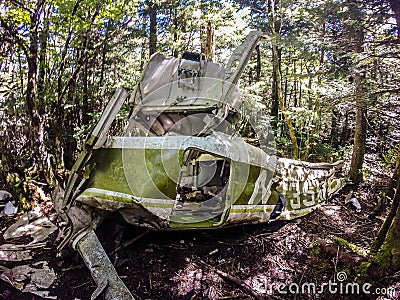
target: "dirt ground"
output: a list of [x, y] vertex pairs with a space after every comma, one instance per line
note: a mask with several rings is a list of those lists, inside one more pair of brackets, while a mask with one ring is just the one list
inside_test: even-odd
[[[368, 258], [361, 256], [371, 245], [384, 219], [385, 212], [375, 218], [367, 218], [376, 205], [379, 191], [382, 187], [364, 184], [354, 191], [361, 205], [361, 212], [356, 212], [355, 208], [345, 200], [352, 187], [345, 188], [333, 199], [305, 217], [290, 222], [284, 221], [277, 221], [273, 223], [214, 230], [163, 232], [148, 232], [144, 229], [126, 225], [118, 215], [112, 215], [102, 223], [97, 232], [118, 273], [136, 299], [382, 299], [399, 299], [400, 291], [400, 274], [385, 278], [375, 278], [372, 273], [363, 280], [372, 285], [368, 290], [371, 294], [346, 293], [345, 284], [360, 281], [362, 276], [354, 268]], [[50, 288], [50, 294], [60, 299], [89, 299], [95, 287], [89, 272], [83, 264], [79, 255], [71, 249], [65, 249], [58, 258], [54, 233], [43, 250], [33, 260], [48, 260], [50, 266], [57, 273], [57, 280]], [[34, 295], [20, 292], [0, 279], [0, 299], [43, 299]], [[336, 238], [341, 238], [357, 246], [357, 248], [341, 245]], [[334, 294], [328, 290], [327, 285], [330, 281], [336, 284], [337, 290]], [[317, 287], [316, 292], [306, 289], [308, 283], [313, 283]], [[2, 220], [0, 224], [3, 229], [13, 220]], [[0, 234], [0, 244], [4, 242]]]

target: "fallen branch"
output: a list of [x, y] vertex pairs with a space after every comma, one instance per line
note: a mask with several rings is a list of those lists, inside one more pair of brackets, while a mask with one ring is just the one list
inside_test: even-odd
[[240, 295], [226, 296], [218, 298], [218, 300], [224, 300], [239, 299], [247, 299], [250, 297], [246, 294], [238, 294]]
[[247, 284], [242, 280], [227, 273], [220, 270], [213, 266], [212, 266], [200, 259], [197, 259], [198, 264], [199, 264], [211, 270], [217, 274], [223, 279], [235, 285], [244, 292], [248, 293], [249, 294], [255, 299], [268, 299], [268, 297], [266, 296], [262, 296], [255, 291]]
[[118, 247], [112, 251], [111, 251], [109, 255], [111, 256], [134, 243], [135, 242], [143, 237], [150, 232], [150, 229], [147, 229], [142, 233], [130, 240], [125, 242]]

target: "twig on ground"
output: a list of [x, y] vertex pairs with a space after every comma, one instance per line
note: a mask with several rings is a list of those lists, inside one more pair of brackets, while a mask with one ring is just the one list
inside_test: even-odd
[[147, 230], [130, 240], [125, 242], [118, 247], [112, 251], [111, 251], [109, 255], [113, 255], [118, 252], [134, 243], [135, 242], [143, 237], [150, 232], [150, 229], [147, 229]]
[[75, 265], [67, 268], [64, 268], [60, 271], [63, 272], [67, 272], [73, 270], [77, 270], [81, 269], [85, 267], [85, 264], [77, 264], [79, 265]]
[[242, 280], [229, 274], [218, 269], [213, 266], [212, 266], [200, 259], [197, 259], [198, 264], [199, 264], [213, 271], [220, 276], [224, 280], [234, 284], [244, 292], [248, 293], [255, 299], [267, 299], [270, 297], [266, 296], [262, 296], [255, 291], [247, 284]]
[[238, 299], [248, 299], [249, 297], [248, 295], [244, 294], [240, 294], [238, 295], [226, 296], [218, 298], [218, 300], [223, 300]]
[[90, 281], [87, 281], [77, 286], [73, 287], [73, 289], [75, 289], [83, 287], [83, 286], [91, 283], [93, 281], [88, 280]]

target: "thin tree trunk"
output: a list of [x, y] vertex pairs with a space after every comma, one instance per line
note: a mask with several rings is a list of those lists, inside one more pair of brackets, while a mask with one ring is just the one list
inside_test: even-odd
[[340, 136], [340, 145], [343, 146], [348, 142], [350, 136], [349, 129], [349, 111], [346, 110], [344, 114], [344, 124], [343, 124]]
[[214, 26], [212, 22], [210, 20], [207, 24], [206, 43], [205, 51], [205, 55], [207, 60], [212, 62], [215, 61], [215, 41]]
[[[299, 154], [299, 150], [293, 124], [291, 118], [287, 112], [286, 107], [284, 101], [282, 86], [282, 81], [281, 68], [280, 57], [279, 53], [278, 48], [274, 42], [272, 46], [273, 65], [275, 70], [274, 74], [276, 78], [276, 86], [277, 98], [283, 115], [288, 127], [290, 138], [292, 143], [293, 151], [293, 158], [298, 160]], [[277, 32], [275, 24], [276, 20], [275, 15], [275, 0], [271, 0], [270, 6], [271, 18], [271, 31], [274, 36]]]
[[331, 124], [331, 135], [330, 133], [331, 138], [331, 142], [334, 148], [337, 149], [339, 145], [339, 140], [338, 131], [339, 125], [338, 127], [339, 121], [339, 113], [337, 109], [335, 107], [332, 111]]
[[288, 126], [289, 134], [291, 139], [293, 150], [293, 157], [294, 159], [298, 159], [299, 155], [299, 148], [297, 143], [297, 139], [295, 133], [293, 124], [291, 119], [287, 112], [287, 110], [284, 104], [284, 101], [281, 81], [282, 81], [279, 63], [278, 56], [278, 50], [275, 44], [272, 46], [273, 50], [273, 54], [274, 60], [273, 62], [275, 66], [276, 79], [276, 83], [277, 93], [278, 99], [282, 113]]
[[397, 25], [397, 37], [399, 41], [400, 39], [400, 1], [396, 0], [389, 0], [390, 5], [392, 10], [394, 13]]
[[30, 118], [34, 129], [29, 131], [31, 133], [35, 151], [39, 158], [39, 168], [44, 174], [48, 183], [51, 183], [51, 179], [49, 175], [50, 170], [47, 161], [48, 156], [46, 147], [44, 143], [44, 127], [43, 120], [40, 115], [36, 103], [37, 81], [38, 63], [39, 47], [38, 49], [39, 37], [39, 18], [45, 2], [42, 0], [37, 3], [36, 9], [30, 13], [30, 34], [29, 53], [27, 58], [28, 64], [27, 89], [26, 92], [26, 102]]
[[174, 3], [174, 7], [171, 12], [171, 13], [173, 20], [174, 31], [173, 32], [173, 38], [174, 46], [172, 50], [172, 56], [178, 58], [179, 54], [178, 47], [177, 48], [178, 36], [178, 14], [177, 9], [178, 3]]
[[293, 81], [294, 91], [294, 99], [293, 106], [295, 107], [299, 106], [297, 104], [297, 93], [298, 89], [297, 88], [296, 71], [296, 58], [294, 58], [293, 61], [293, 74], [292, 72], [294, 83]]
[[[371, 249], [371, 252], [376, 253], [380, 249], [383, 244], [387, 234], [400, 205], [400, 197], [397, 195], [397, 199], [395, 196], [392, 203], [390, 211], [382, 226], [377, 235], [377, 237]], [[400, 144], [399, 146], [399, 151], [397, 156], [396, 165], [394, 173], [392, 177], [391, 183], [388, 189], [388, 193], [385, 193], [385, 197], [388, 196], [393, 196], [397, 185], [397, 193], [398, 195], [400, 191], [398, 185], [400, 182]], [[392, 192], [392, 195], [388, 194]]]
[[[355, 184], [359, 184], [363, 179], [362, 169], [364, 160], [366, 137], [367, 124], [366, 115], [367, 111], [366, 102], [366, 93], [365, 89], [366, 73], [365, 69], [357, 69], [355, 75], [356, 95], [355, 93], [356, 101], [356, 126], [354, 136], [354, 141], [351, 165], [350, 167], [349, 176], [350, 180]], [[359, 54], [363, 52], [363, 48], [362, 46], [364, 39], [364, 35], [363, 28], [359, 26], [355, 26], [353, 34], [355, 43], [355, 52]]]
[[[82, 106], [82, 110], [81, 108], [82, 113], [81, 120], [81, 125], [86, 125], [88, 124], [90, 119], [88, 113], [90, 111], [89, 102], [89, 96], [88, 77], [88, 62], [86, 61], [84, 65], [83, 76], [82, 75], [83, 87]], [[100, 85], [100, 89], [101, 87], [103, 85]]]
[[[275, 132], [278, 128], [279, 114], [279, 101], [277, 87], [277, 76], [276, 67], [275, 63], [273, 63], [273, 70], [272, 75], [273, 79], [272, 86], [272, 95], [271, 116], [272, 120], [271, 123], [272, 127]], [[274, 54], [272, 54], [272, 60], [274, 61]], [[279, 51], [278, 54], [279, 56]]]
[[257, 61], [256, 68], [256, 81], [259, 82], [261, 77], [261, 66], [262, 68], [261, 61], [261, 56], [260, 47], [258, 43], [255, 48], [256, 52]]
[[395, 170], [393, 176], [393, 181], [396, 182], [394, 181], [399, 181], [400, 179], [400, 146], [398, 147], [397, 160]]
[[52, 8], [53, 7], [49, 6], [45, 13], [44, 18], [44, 24], [43, 29], [39, 37], [40, 46], [39, 57], [39, 66], [38, 81], [37, 86], [38, 110], [41, 115], [45, 114], [46, 110], [45, 109], [45, 93], [46, 61], [46, 57], [48, 41], [49, 31], [49, 24], [48, 15]]
[[355, 184], [358, 184], [363, 181], [363, 177], [362, 170], [364, 159], [365, 152], [366, 134], [367, 125], [366, 118], [366, 114], [367, 110], [364, 101], [361, 99], [356, 102], [356, 126], [354, 136], [354, 141], [352, 157], [349, 175], [350, 180]]
[[149, 0], [148, 4], [149, 26], [150, 26], [149, 31], [149, 54], [150, 56], [155, 53], [156, 53], [157, 49], [157, 4], [156, 4]]
[[[311, 130], [309, 126], [308, 125], [307, 132], [307, 139], [305, 143], [306, 147], [304, 154], [304, 160], [308, 161], [311, 151], [311, 145], [313, 141], [312, 136], [313, 138], [314, 129], [315, 127], [311, 127]], [[312, 75], [310, 71], [309, 73], [309, 79], [308, 88], [309, 92], [308, 103], [308, 108], [310, 109], [312, 108], [311, 101], [311, 94], [310, 92], [312, 88]], [[310, 123], [312, 124], [312, 120]]]
[[400, 270], [400, 180], [397, 183], [397, 190], [393, 200], [392, 206], [389, 214], [378, 234], [376, 241], [371, 250], [373, 254], [376, 253], [373, 260], [379, 267], [382, 272], [386, 274], [389, 273], [389, 274], [394, 273]]

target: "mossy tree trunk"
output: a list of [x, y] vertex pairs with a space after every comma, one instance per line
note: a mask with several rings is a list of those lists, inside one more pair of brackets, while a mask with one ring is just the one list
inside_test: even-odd
[[400, 179], [400, 146], [399, 144], [397, 156], [396, 165], [391, 182], [389, 189], [393, 191], [396, 186], [396, 184]]
[[[385, 221], [379, 231], [376, 239], [370, 251], [375, 254], [381, 249], [386, 241], [388, 235], [392, 225], [395, 221], [395, 218], [400, 219], [399, 213], [400, 201], [400, 146], [399, 148], [399, 152], [397, 156], [396, 167], [392, 179], [391, 185], [387, 193], [385, 193], [385, 196], [389, 196], [393, 195], [393, 192], [396, 188], [396, 193], [393, 199], [392, 205], [389, 213]], [[400, 233], [400, 227], [397, 227], [397, 229]], [[400, 242], [398, 242], [398, 246], [400, 250]]]
[[206, 44], [205, 51], [205, 55], [207, 60], [213, 62], [215, 61], [215, 29], [214, 25], [210, 20], [207, 24]]
[[397, 37], [400, 42], [400, 39], [400, 6], [400, 2], [397, 0], [389, 0], [389, 4], [390, 4], [392, 10], [393, 10], [397, 25], [398, 30], [397, 31]]
[[150, 56], [156, 52], [157, 52], [157, 11], [158, 7], [156, 3], [152, 1], [148, 1], [148, 5], [149, 25], [149, 32], [150, 30], [149, 37], [149, 54]]
[[[365, 88], [366, 84], [366, 70], [361, 67], [358, 67], [354, 75], [355, 86], [356, 120], [352, 158], [349, 174], [350, 179], [353, 183], [358, 184], [363, 181], [362, 169], [364, 160], [366, 139], [367, 123], [366, 115], [367, 111], [366, 103], [367, 93]], [[357, 25], [353, 30], [352, 35], [355, 45], [355, 53], [359, 54], [363, 53], [364, 29]]]
[[[292, 143], [293, 153], [293, 158], [298, 160], [299, 156], [299, 149], [295, 132], [295, 129], [291, 118], [286, 108], [282, 86], [281, 61], [280, 56], [279, 49], [277, 45], [277, 41], [274, 41], [272, 47], [273, 64], [274, 74], [273, 73], [276, 90], [276, 96], [278, 100], [280, 109], [281, 110], [288, 127], [289, 135]], [[275, 12], [276, 8], [276, 1], [272, 0], [270, 6], [271, 26], [271, 30], [273, 37], [280, 33], [280, 30], [277, 29]]]
[[358, 184], [363, 181], [363, 177], [362, 170], [364, 159], [365, 152], [366, 134], [367, 125], [366, 118], [366, 107], [364, 103], [363, 99], [357, 99], [356, 106], [357, 106], [356, 111], [356, 126], [354, 136], [354, 140], [352, 158], [349, 174], [349, 178], [353, 183]]
[[295, 131], [292, 120], [288, 112], [284, 103], [284, 100], [282, 88], [282, 78], [280, 70], [280, 63], [278, 57], [278, 50], [276, 45], [272, 45], [273, 50], [273, 54], [274, 60], [276, 81], [277, 95], [280, 107], [281, 110], [288, 127], [290, 139], [291, 139], [293, 151], [293, 158], [298, 160], [299, 156], [299, 148], [297, 142], [297, 138], [295, 132]]
[[[374, 246], [375, 247], [381, 243], [380, 247], [373, 258], [373, 262], [377, 264], [380, 270], [385, 274], [392, 274], [400, 270], [400, 200], [400, 179], [397, 183], [397, 188], [389, 215], [385, 221], [378, 235], [377, 241]], [[384, 239], [381, 238], [384, 236]], [[371, 249], [374, 251], [375, 249]]]

